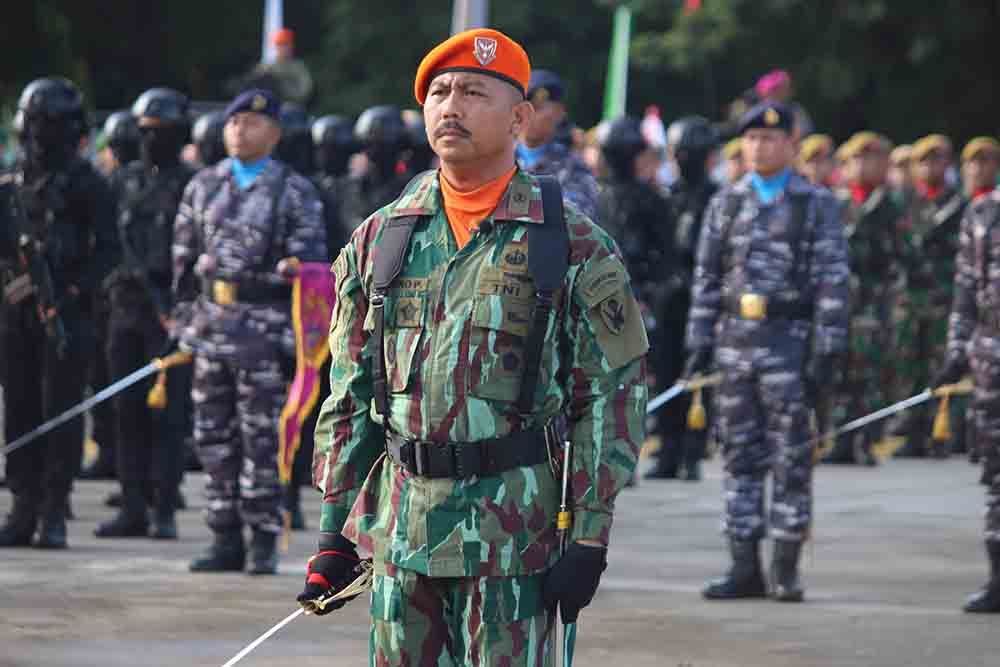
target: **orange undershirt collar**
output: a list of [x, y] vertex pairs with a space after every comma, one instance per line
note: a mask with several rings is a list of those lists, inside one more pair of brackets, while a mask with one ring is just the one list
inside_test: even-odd
[[485, 219], [498, 205], [517, 169], [514, 165], [508, 172], [472, 191], [462, 192], [457, 190], [448, 182], [443, 173], [439, 171], [439, 180], [446, 216], [459, 249], [463, 248], [469, 241], [473, 232], [478, 228], [479, 223]]

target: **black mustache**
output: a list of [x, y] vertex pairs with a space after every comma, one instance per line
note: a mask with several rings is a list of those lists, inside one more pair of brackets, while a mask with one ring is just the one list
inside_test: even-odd
[[446, 121], [436, 128], [434, 134], [435, 138], [439, 138], [444, 133], [448, 131], [457, 131], [466, 136], [472, 135], [469, 131], [456, 121]]

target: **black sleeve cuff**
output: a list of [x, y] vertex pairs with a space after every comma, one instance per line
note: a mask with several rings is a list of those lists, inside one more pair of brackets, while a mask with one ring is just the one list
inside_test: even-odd
[[350, 554], [356, 555], [355, 544], [350, 541], [339, 533], [325, 532], [319, 532], [318, 551], [327, 551], [332, 550]]

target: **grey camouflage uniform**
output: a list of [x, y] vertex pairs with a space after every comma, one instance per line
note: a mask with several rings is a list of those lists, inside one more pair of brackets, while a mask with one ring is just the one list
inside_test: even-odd
[[544, 147], [544, 152], [537, 162], [527, 166], [524, 160], [519, 160], [520, 167], [528, 173], [539, 175], [554, 175], [562, 187], [564, 198], [577, 206], [590, 219], [600, 224], [597, 214], [598, 186], [596, 179], [581, 158], [561, 142], [553, 141]]
[[[242, 191], [233, 179], [230, 159], [198, 172], [185, 190], [175, 225], [173, 252], [175, 311], [182, 347], [195, 353], [193, 396], [196, 444], [202, 462], [209, 475], [207, 521], [214, 531], [237, 529], [244, 518], [254, 528], [277, 533], [280, 529], [277, 424], [287, 388], [283, 364], [292, 354], [293, 344], [290, 317], [290, 289], [283, 297], [224, 305], [213, 301], [211, 290], [199, 289], [202, 281], [222, 280], [277, 289], [289, 283], [275, 271], [280, 259], [295, 256], [304, 262], [325, 260], [326, 249], [322, 207], [313, 184], [274, 159], [248, 188]], [[214, 259], [214, 270], [203, 271], [194, 267], [202, 253]]]
[[[840, 207], [828, 190], [816, 188], [794, 173], [781, 196], [771, 204], [761, 204], [748, 176], [714, 196], [705, 214], [698, 250], [687, 338], [687, 348], [715, 348], [715, 362], [724, 377], [718, 392], [718, 428], [724, 456], [725, 515], [722, 528], [732, 539], [757, 540], [765, 535], [764, 491], [767, 471], [774, 472], [770, 524], [774, 536], [786, 540], [806, 539], [811, 521], [813, 449], [810, 444], [809, 415], [812, 402], [805, 371], [810, 354], [835, 354], [846, 348], [849, 268]], [[769, 316], [762, 320], [743, 319], [734, 308], [747, 292], [767, 297]], [[779, 316], [780, 307], [796, 311], [793, 315]]]

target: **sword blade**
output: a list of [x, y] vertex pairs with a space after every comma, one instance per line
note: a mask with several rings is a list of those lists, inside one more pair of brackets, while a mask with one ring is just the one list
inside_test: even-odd
[[290, 614], [284, 619], [272, 627], [248, 645], [222, 666], [224, 667], [231, 667], [236, 664], [274, 634], [299, 616], [305, 612], [305, 608], [301, 607]]
[[85, 412], [95, 406], [159, 370], [158, 361], [153, 361], [112, 384], [72, 408], [16, 439], [8, 445], [0, 450], [0, 454], [7, 455], [26, 445]]
[[685, 382], [679, 382], [649, 401], [647, 405], [647, 414], [651, 414], [673, 399], [684, 391], [686, 386]]
[[891, 416], [910, 408], [928, 401], [934, 397], [933, 391], [929, 389], [921, 393], [876, 411], [868, 415], [856, 419], [846, 423], [823, 437], [835, 437], [861, 428], [869, 424]]

